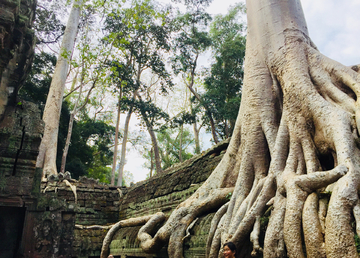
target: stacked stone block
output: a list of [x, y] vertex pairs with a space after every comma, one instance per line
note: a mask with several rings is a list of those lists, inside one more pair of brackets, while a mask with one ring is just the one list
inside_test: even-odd
[[[93, 179], [81, 178], [79, 181], [75, 180], [68, 180], [69, 183], [76, 187], [76, 195], [70, 187], [64, 180], [49, 182], [42, 185], [42, 191], [41, 198], [44, 202], [39, 204], [38, 209], [38, 217], [43, 218], [49, 212], [61, 213], [62, 218], [58, 223], [54, 223], [52, 231], [54, 236], [50, 239], [54, 240], [47, 242], [40, 238], [37, 241], [37, 247], [36, 252], [40, 255], [45, 255], [49, 252], [46, 248], [42, 247], [43, 243], [48, 243], [50, 249], [54, 246], [59, 246], [59, 250], [54, 257], [70, 257], [68, 256], [81, 258], [86, 257], [99, 256], [101, 250], [102, 242], [108, 230], [100, 228], [80, 229], [81, 226], [91, 226], [95, 225], [106, 226], [118, 222], [119, 218], [119, 205], [121, 198], [127, 191], [126, 187], [118, 188], [102, 184]], [[44, 220], [39, 219], [37, 223], [41, 229], [46, 225]], [[59, 234], [60, 227], [62, 233]]]

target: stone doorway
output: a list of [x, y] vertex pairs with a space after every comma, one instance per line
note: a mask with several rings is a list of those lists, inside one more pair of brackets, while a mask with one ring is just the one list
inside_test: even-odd
[[0, 206], [0, 240], [1, 238], [0, 245], [0, 257], [5, 258], [16, 258], [19, 254], [17, 253], [19, 249], [21, 241], [24, 223], [26, 208], [18, 207], [10, 207]]

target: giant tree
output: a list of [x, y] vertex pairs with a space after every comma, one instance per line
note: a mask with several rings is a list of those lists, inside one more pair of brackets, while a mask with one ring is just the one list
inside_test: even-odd
[[[357, 98], [360, 93], [360, 78], [357, 65], [351, 69], [322, 55], [310, 39], [301, 5], [299, 0], [247, 0], [248, 31], [246, 47], [245, 76], [241, 104], [233, 135], [225, 156], [205, 183], [188, 199], [179, 205], [153, 237], [148, 233], [156, 221], [164, 218], [161, 213], [154, 215], [138, 233], [144, 250], [150, 251], [167, 242], [169, 257], [182, 257], [182, 239], [186, 229], [195, 218], [217, 208], [209, 234], [207, 257], [218, 257], [220, 246], [225, 241], [232, 241], [237, 245], [239, 254], [245, 258], [249, 234], [255, 252], [262, 250], [264, 257], [358, 257], [354, 240], [355, 224], [358, 231], [360, 221], [358, 189], [360, 181], [360, 152], [358, 144], [360, 116]], [[272, 207], [263, 247], [259, 247], [260, 218], [269, 207]], [[225, 195], [229, 193], [233, 193], [229, 203]]]

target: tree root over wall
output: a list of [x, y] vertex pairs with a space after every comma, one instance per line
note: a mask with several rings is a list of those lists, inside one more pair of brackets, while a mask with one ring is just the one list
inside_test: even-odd
[[[209, 235], [206, 253], [207, 257], [222, 257], [221, 249], [223, 242], [232, 241], [237, 245], [238, 257], [249, 257], [248, 248], [241, 246], [249, 238], [253, 244], [253, 255], [262, 251], [265, 258], [288, 257], [326, 257], [331, 258], [348, 257], [358, 257], [355, 244], [352, 224], [355, 220], [357, 232], [360, 227], [360, 204], [358, 193], [360, 182], [360, 154], [358, 143], [360, 124], [360, 79], [358, 66], [348, 67], [334, 61], [321, 54], [310, 40], [299, 0], [286, 1], [278, 0], [252, 0], [247, 2], [248, 29], [243, 97], [233, 136], [225, 156], [208, 179], [192, 196], [177, 207], [166, 222], [153, 237], [149, 233], [155, 224], [150, 218], [138, 234], [144, 252], [153, 252], [168, 242], [168, 257], [183, 257], [183, 240], [187, 228], [194, 219], [211, 211], [218, 210], [213, 219]], [[264, 244], [260, 247], [260, 218], [269, 207], [273, 207], [265, 234]], [[331, 192], [330, 200], [320, 192]], [[226, 196], [232, 192], [231, 200], [227, 202]]]

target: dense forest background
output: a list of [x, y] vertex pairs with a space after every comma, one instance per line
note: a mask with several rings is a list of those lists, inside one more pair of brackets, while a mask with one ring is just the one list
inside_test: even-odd
[[[241, 99], [245, 42], [244, 7], [241, 3], [230, 6], [228, 14], [213, 16], [205, 12], [209, 0], [179, 0], [167, 5], [148, 0], [137, 0], [124, 2], [91, 0], [83, 2], [77, 6], [81, 13], [75, 44], [66, 81], [59, 126], [56, 165], [59, 172], [70, 171], [73, 178], [84, 176], [96, 178], [102, 182], [120, 185], [132, 182], [132, 174], [126, 170], [126, 153], [137, 151], [146, 161], [144, 165], [149, 171], [148, 177], [158, 173], [178, 162], [182, 162], [203, 150], [202, 135], [209, 135], [213, 144], [231, 136]], [[69, 13], [74, 6], [65, 1], [38, 1], [37, 14], [34, 26], [37, 38], [36, 53], [30, 75], [18, 95], [23, 99], [34, 102], [44, 109], [57, 59], [65, 54], [59, 50]]]

